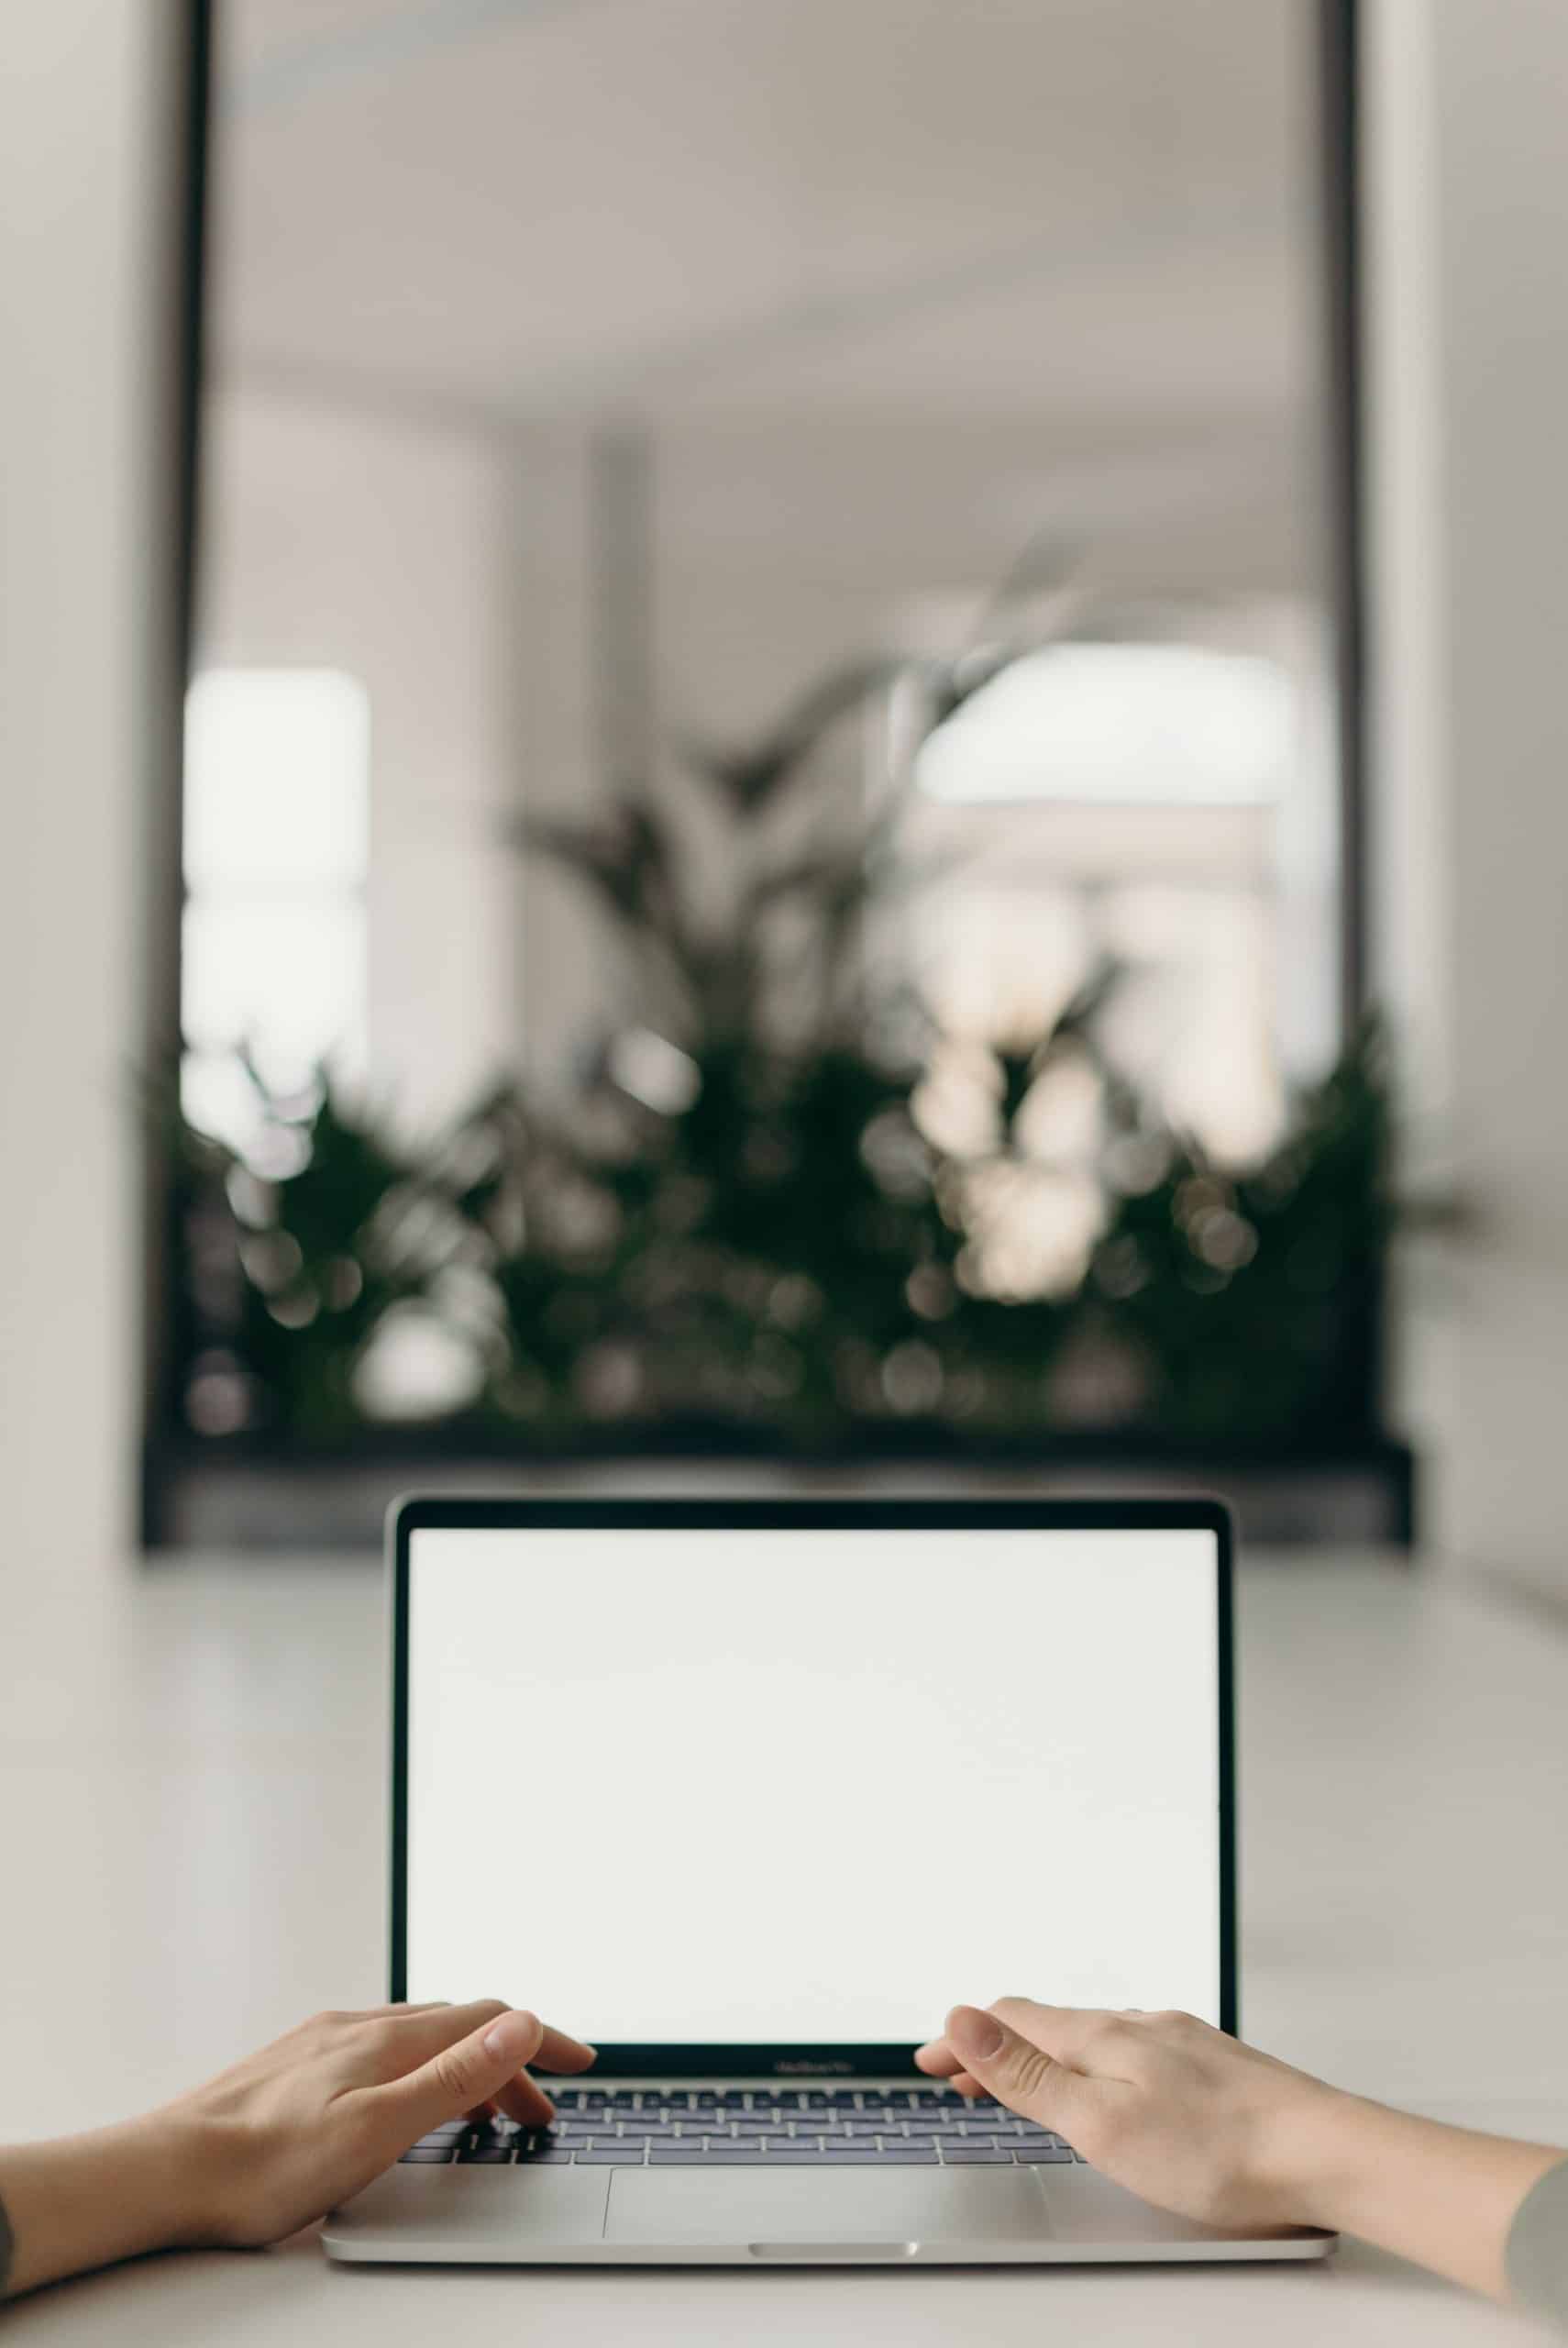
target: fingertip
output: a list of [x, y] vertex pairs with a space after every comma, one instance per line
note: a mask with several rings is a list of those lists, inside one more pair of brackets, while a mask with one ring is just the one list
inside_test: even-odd
[[484, 2032], [482, 2042], [486, 2053], [497, 2063], [506, 2062], [515, 2068], [529, 2061], [537, 2050], [544, 2037], [544, 2027], [538, 2017], [526, 2010], [513, 2009], [499, 2015]]
[[954, 2008], [948, 2017], [946, 2035], [949, 2043], [963, 2062], [972, 2067], [993, 2062], [1006, 2044], [1006, 2026], [992, 2013], [967, 2005]]
[[552, 2100], [530, 2076], [519, 2073], [507, 2082], [498, 2092], [497, 2100], [508, 2116], [523, 2127], [536, 2128], [549, 2125], [556, 2116], [556, 2109]]

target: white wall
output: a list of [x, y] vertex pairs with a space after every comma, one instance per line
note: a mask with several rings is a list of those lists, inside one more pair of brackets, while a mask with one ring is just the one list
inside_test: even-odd
[[1568, 13], [1541, 0], [1380, 0], [1368, 13], [1366, 64], [1376, 773], [1375, 842], [1383, 989], [1399, 1015], [1413, 1100], [1411, 1175], [1450, 1180], [1473, 1202], [1478, 1226], [1462, 1246], [1413, 1251], [1403, 1338], [1408, 1412], [1431, 1463], [1431, 1531], [1455, 1553], [1568, 1595], [1568, 1512], [1562, 1501], [1562, 1412], [1568, 1398], [1568, 700], [1563, 664], [1568, 631], [1568, 173], [1561, 131], [1568, 101]]
[[163, 118], [178, 88], [171, 45], [179, 13], [161, 0], [50, 0], [50, 6], [7, 9], [0, 93], [0, 1493], [6, 1514], [3, 1572], [89, 1571], [127, 1547], [133, 1522], [134, 1446], [139, 1407], [136, 1242], [138, 1170], [132, 1069], [143, 1048], [142, 947], [138, 877], [149, 828], [149, 744], [171, 515], [155, 435], [159, 363], [170, 346], [159, 271], [175, 132]]
[[370, 707], [370, 837], [367, 895], [369, 1069], [377, 1102], [406, 1125], [427, 1132], [466, 1106], [516, 1056], [519, 875], [497, 846], [498, 828], [522, 792], [516, 722], [529, 637], [514, 601], [513, 459], [504, 440], [453, 426], [220, 382], [204, 407], [203, 600], [196, 649], [198, 665], [341, 667], [365, 685]]

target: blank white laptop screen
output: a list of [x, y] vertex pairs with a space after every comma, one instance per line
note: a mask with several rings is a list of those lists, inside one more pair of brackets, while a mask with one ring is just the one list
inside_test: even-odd
[[501, 1996], [599, 2043], [875, 2043], [924, 2040], [952, 2005], [1020, 1992], [1056, 2002], [1184, 2009], [1219, 2021], [1220, 1869], [1216, 1534], [1205, 1530], [414, 1528], [409, 1536], [407, 1993], [412, 1999]]

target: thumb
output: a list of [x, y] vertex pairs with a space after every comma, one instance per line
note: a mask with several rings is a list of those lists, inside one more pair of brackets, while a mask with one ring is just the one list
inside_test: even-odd
[[547, 2032], [536, 2015], [523, 2010], [508, 2010], [493, 2017], [436, 2053], [416, 2069], [374, 2091], [384, 2113], [414, 2139], [444, 2121], [462, 2116], [505, 2086], [538, 2053]]
[[1081, 2103], [1089, 2082], [1010, 2026], [995, 2013], [963, 2005], [953, 2010], [947, 2018], [944, 2038], [968, 2075], [1000, 2102], [1048, 2127], [1067, 2130], [1067, 2121]]

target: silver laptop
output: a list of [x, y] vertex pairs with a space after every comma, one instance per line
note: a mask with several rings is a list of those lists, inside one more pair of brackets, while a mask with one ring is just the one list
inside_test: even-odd
[[594, 2071], [552, 2087], [558, 2120], [545, 2135], [454, 2122], [332, 2216], [324, 2241], [337, 2260], [731, 2265], [1294, 2259], [1321, 2255], [1333, 2238], [1303, 2231], [1240, 2239], [1161, 2214], [1098, 2174], [1060, 2137], [922, 2077], [911, 2058], [951, 2006], [1020, 1991], [1057, 2003], [1190, 2010], [1228, 2029], [1236, 2015], [1228, 1518], [1214, 1503], [411, 1502], [395, 1510], [390, 1532], [394, 1629], [392, 1998], [507, 1998], [599, 2047]]

